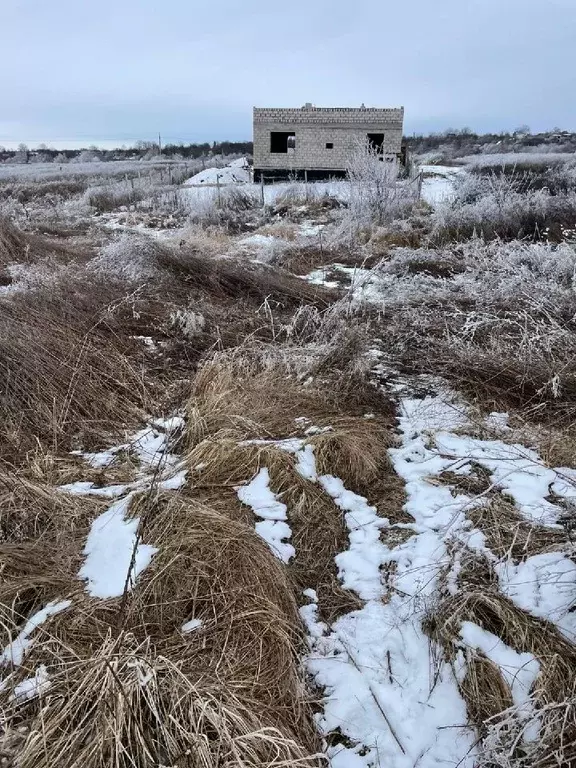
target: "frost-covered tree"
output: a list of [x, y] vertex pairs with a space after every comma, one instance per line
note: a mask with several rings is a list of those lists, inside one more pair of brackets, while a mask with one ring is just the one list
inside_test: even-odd
[[69, 162], [73, 163], [83, 163], [96, 162], [101, 160], [100, 154], [98, 150], [86, 149], [88, 150], [83, 150], [75, 157]]
[[18, 163], [28, 163], [30, 158], [30, 154], [28, 146], [24, 143], [20, 143], [15, 154], [13, 158], [13, 162]]
[[348, 159], [347, 172], [350, 183], [350, 214], [360, 227], [366, 224], [380, 226], [394, 216], [405, 206], [413, 202], [414, 192], [398, 181], [398, 163], [396, 159], [387, 157], [367, 141], [357, 144]]

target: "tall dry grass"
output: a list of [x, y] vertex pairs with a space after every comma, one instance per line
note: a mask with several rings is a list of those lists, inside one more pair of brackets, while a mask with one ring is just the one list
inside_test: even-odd
[[5, 458], [31, 450], [39, 441], [57, 451], [101, 441], [106, 434], [111, 438], [122, 433], [126, 426], [141, 419], [142, 409], [146, 401], [146, 385], [141, 372], [126, 356], [122, 344], [114, 341], [102, 330], [106, 320], [106, 288], [102, 297], [96, 285], [82, 287], [77, 284], [59, 295], [55, 287], [52, 293], [28, 291], [3, 302], [0, 320], [0, 409], [1, 451]]

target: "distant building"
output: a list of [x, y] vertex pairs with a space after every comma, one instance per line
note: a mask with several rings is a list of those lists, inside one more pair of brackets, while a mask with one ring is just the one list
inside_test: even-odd
[[267, 180], [306, 176], [312, 180], [345, 175], [349, 156], [359, 144], [368, 141], [379, 153], [383, 162], [396, 162], [401, 158], [404, 108], [368, 108], [363, 105], [359, 108], [320, 108], [308, 103], [303, 108], [254, 108], [254, 181], [259, 181], [262, 176]]

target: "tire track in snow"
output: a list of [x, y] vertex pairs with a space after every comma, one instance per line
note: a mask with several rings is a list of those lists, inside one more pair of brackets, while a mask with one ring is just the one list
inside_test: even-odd
[[[391, 549], [380, 539], [380, 532], [390, 525], [366, 499], [346, 489], [339, 477], [313, 475], [344, 512], [350, 540], [349, 548], [336, 556], [340, 579], [345, 587], [352, 589], [365, 601], [364, 607], [339, 618], [330, 628], [317, 620], [317, 597], [311, 589], [305, 593], [312, 602], [301, 609], [301, 615], [308, 629], [310, 650], [306, 665], [317, 686], [324, 689], [323, 712], [317, 717], [318, 727], [325, 737], [340, 733], [340, 745], [326, 743], [326, 752], [333, 768], [360, 768], [364, 766], [388, 766], [404, 768], [456, 765], [472, 768], [475, 736], [467, 726], [466, 710], [452, 667], [445, 662], [433, 667], [429, 640], [421, 628], [426, 608], [435, 588], [435, 575], [445, 565], [446, 549], [441, 535], [427, 524], [434, 515], [432, 507], [446, 508], [444, 519], [453, 521], [454, 499], [435, 486], [431, 486], [425, 514], [415, 518], [414, 535], [399, 547]], [[383, 581], [383, 566], [395, 562], [397, 571], [391, 590]], [[412, 444], [412, 436], [403, 439], [404, 459], [423, 446]], [[413, 494], [421, 494], [424, 490], [414, 479]], [[443, 495], [441, 499], [433, 498], [436, 490]]]

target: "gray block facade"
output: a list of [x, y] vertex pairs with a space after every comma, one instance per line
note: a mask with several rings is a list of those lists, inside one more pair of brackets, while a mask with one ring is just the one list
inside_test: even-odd
[[255, 178], [259, 179], [261, 175], [272, 177], [290, 175], [301, 176], [305, 170], [313, 176], [341, 175], [345, 172], [350, 155], [358, 145], [367, 141], [369, 135], [382, 142], [378, 149], [386, 160], [395, 160], [400, 157], [402, 141], [404, 108], [322, 108], [306, 105], [296, 109], [254, 108], [253, 118], [254, 130], [254, 162]]

